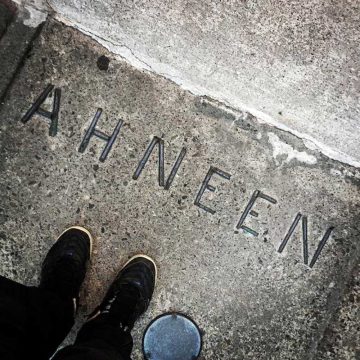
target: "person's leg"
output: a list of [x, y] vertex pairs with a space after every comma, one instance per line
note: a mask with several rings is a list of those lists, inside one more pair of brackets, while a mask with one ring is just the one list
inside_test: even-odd
[[6, 360], [30, 358], [43, 359], [47, 359], [56, 349], [73, 325], [73, 303], [71, 300], [65, 301], [52, 293], [33, 287], [28, 287], [12, 281], [0, 276], [0, 359], [6, 359]]
[[69, 346], [61, 350], [54, 356], [53, 360], [130, 360], [130, 356], [133, 344], [131, 334], [122, 330], [119, 326], [114, 324], [105, 317], [100, 316], [85, 323], [79, 332], [74, 345]]
[[135, 322], [148, 307], [154, 290], [157, 273], [156, 265], [152, 259], [144, 255], [138, 255], [128, 261], [119, 273], [109, 289], [103, 301], [95, 310], [90, 318], [81, 329], [74, 344], [59, 351], [52, 360], [129, 360], [132, 348], [132, 338], [130, 332], [133, 327]]
[[64, 232], [59, 238], [47, 255], [43, 264], [40, 283], [39, 287], [28, 287], [0, 276], [0, 359], [15, 360], [27, 358], [41, 360], [48, 360], [72, 327], [74, 320], [74, 306], [77, 301], [80, 287], [86, 273], [86, 263], [90, 255], [92, 237], [85, 229], [74, 227]]

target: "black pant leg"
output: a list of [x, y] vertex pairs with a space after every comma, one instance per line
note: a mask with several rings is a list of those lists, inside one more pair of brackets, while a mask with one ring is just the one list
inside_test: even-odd
[[48, 360], [50, 356], [54, 353], [72, 327], [74, 320], [74, 310], [72, 300], [65, 301], [53, 294], [34, 287], [28, 287], [0, 276], [0, 359], [9, 360], [21, 360], [25, 359]]
[[122, 330], [118, 324], [112, 322], [108, 315], [104, 314], [97, 317], [84, 324], [84, 325], [79, 332], [74, 345], [66, 347], [58, 352], [52, 360], [131, 360], [130, 357], [133, 345], [133, 341], [130, 332]]

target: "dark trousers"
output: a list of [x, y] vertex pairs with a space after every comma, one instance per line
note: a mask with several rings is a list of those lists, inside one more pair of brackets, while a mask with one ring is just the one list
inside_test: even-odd
[[[69, 300], [65, 301], [54, 294], [35, 287], [28, 287], [0, 276], [0, 360], [21, 360], [25, 359], [48, 360], [69, 332], [74, 322], [74, 314], [73, 302]], [[105, 315], [101, 315], [83, 325], [74, 344], [62, 349], [54, 356], [53, 360], [129, 360], [132, 348], [132, 338], [129, 332], [125, 332], [115, 323]]]

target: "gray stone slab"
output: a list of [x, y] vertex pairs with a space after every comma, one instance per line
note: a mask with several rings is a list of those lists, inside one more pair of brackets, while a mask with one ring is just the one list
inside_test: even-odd
[[309, 147], [317, 147], [330, 157], [360, 167], [360, 149], [358, 140], [360, 109], [358, 98], [360, 70], [359, 26], [360, 2], [355, 0], [342, 0], [334, 1], [310, 0], [306, 1], [290, 0], [273, 1], [265, 0], [248, 1], [230, 0], [225, 1], [211, 0], [174, 0], [166, 2], [159, 0], [118, 1], [114, 0], [95, 1], [91, 0], [48, 0], [50, 5], [62, 21], [78, 28], [96, 38], [114, 52], [120, 54], [136, 66], [161, 74], [199, 95], [206, 95], [252, 114], [306, 139]]
[[[311, 359], [334, 311], [339, 304], [344, 286], [359, 256], [359, 173], [357, 169], [337, 163], [316, 152], [307, 152], [301, 140], [260, 123], [247, 113], [238, 113], [222, 107], [205, 98], [196, 97], [163, 78], [132, 68], [80, 33], [51, 21], [44, 28], [0, 112], [1, 130], [1, 273], [28, 284], [37, 284], [41, 260], [60, 232], [74, 223], [87, 226], [96, 236], [95, 248], [82, 296], [82, 315], [88, 313], [100, 300], [121, 264], [131, 255], [140, 252], [154, 256], [159, 266], [159, 281], [149, 310], [138, 323], [134, 332], [135, 340], [134, 359], [141, 359], [141, 335], [147, 323], [162, 312], [174, 310], [186, 313], [196, 321], [204, 333], [203, 359]], [[21, 117], [49, 82], [61, 88], [62, 94], [58, 136], [48, 137], [49, 125], [38, 115], [25, 125], [20, 122]], [[137, 181], [131, 178], [153, 136], [163, 137], [165, 147], [165, 174], [166, 179], [182, 146], [188, 150], [169, 191], [157, 184], [157, 154], [153, 154]], [[97, 127], [109, 134], [120, 117], [125, 122], [108, 159], [103, 164], [98, 161], [105, 142], [92, 138], [84, 154], [76, 152], [98, 106], [104, 109]], [[311, 260], [326, 229], [335, 228], [313, 269], [303, 263], [301, 222], [281, 254], [277, 251], [298, 211], [308, 217], [309, 260]], [[210, 165], [232, 174], [229, 181], [215, 174], [209, 183], [215, 187], [215, 192], [206, 190], [200, 202], [216, 211], [213, 215], [193, 204]], [[256, 189], [276, 199], [276, 205], [260, 197], [244, 224], [257, 232], [258, 237], [235, 227]], [[105, 55], [110, 59], [108, 70], [101, 70], [99, 57]]]
[[0, 2], [0, 40], [1, 38], [5, 32], [9, 24], [10, 24], [14, 14], [13, 13], [9, 8], [9, 7], [4, 4]]
[[0, 102], [2, 102], [3, 98], [27, 55], [33, 41], [37, 36], [39, 28], [36, 26], [27, 26], [24, 22], [24, 17], [29, 16], [25, 11], [21, 11], [13, 17], [10, 17], [10, 12], [4, 5], [0, 4], [0, 11], [2, 14], [0, 21], [3, 25], [3, 32], [1, 35], [1, 25], [0, 29]]
[[359, 326], [360, 312], [359, 306], [360, 300], [360, 264], [357, 264], [350, 279], [349, 286], [343, 297], [341, 305], [339, 309], [334, 315], [334, 319], [325, 332], [324, 337], [320, 344], [318, 352], [315, 358], [317, 360], [358, 360], [360, 357], [360, 324]]

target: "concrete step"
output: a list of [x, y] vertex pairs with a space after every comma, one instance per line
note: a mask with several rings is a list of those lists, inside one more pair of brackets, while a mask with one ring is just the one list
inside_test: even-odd
[[[87, 314], [101, 299], [115, 273], [130, 255], [141, 252], [153, 256], [160, 267], [159, 280], [150, 309], [136, 325], [134, 359], [141, 359], [141, 333], [151, 319], [165, 311], [177, 310], [186, 313], [198, 323], [204, 334], [203, 359], [315, 359], [320, 342], [341, 302], [345, 287], [359, 258], [359, 170], [329, 159], [317, 152], [306, 149], [300, 139], [259, 122], [247, 113], [236, 112], [206, 98], [195, 96], [162, 77], [138, 70], [117, 58], [86, 36], [50, 19], [43, 28], [6, 97], [0, 112], [0, 138], [2, 149], [0, 186], [2, 199], [0, 218], [2, 229], [0, 240], [1, 274], [29, 284], [37, 284], [41, 261], [56, 237], [64, 228], [75, 223], [88, 227], [96, 237], [94, 253], [82, 296], [81, 315]], [[25, 125], [19, 120], [49, 83], [62, 90], [57, 136], [49, 137], [49, 121], [36, 114]], [[120, 119], [124, 122], [105, 162], [98, 161], [106, 142], [93, 136], [83, 154], [77, 151], [98, 107], [104, 109], [96, 127], [109, 136]], [[158, 148], [165, 148], [165, 185], [182, 148], [185, 155], [168, 190], [158, 185]], [[152, 140], [154, 152], [140, 174], [136, 170]], [[286, 237], [295, 219], [300, 220], [286, 243]], [[53, 96], [48, 98], [43, 107], [51, 112]]]

